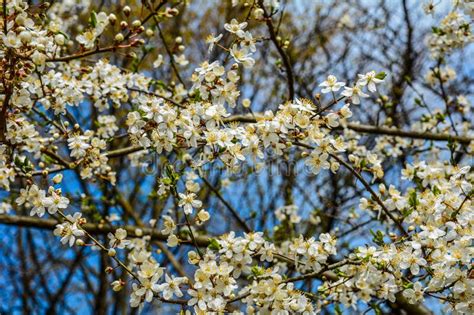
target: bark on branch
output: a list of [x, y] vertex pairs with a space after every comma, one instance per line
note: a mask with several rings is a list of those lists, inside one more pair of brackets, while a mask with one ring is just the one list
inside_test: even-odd
[[[33, 217], [14, 215], [8, 215], [2, 214], [0, 217], [0, 224], [22, 227], [28, 227], [47, 230], [54, 230], [59, 221], [52, 219], [45, 219]], [[152, 240], [166, 241], [168, 236], [163, 234], [156, 230], [150, 228], [127, 225], [119, 227], [127, 230], [127, 234], [132, 237], [138, 237], [136, 230], [139, 229], [143, 232], [143, 235], [150, 235]], [[87, 223], [81, 227], [88, 232], [95, 235], [106, 234], [110, 232], [114, 232], [118, 227], [108, 225], [100, 224]], [[206, 236], [197, 236], [196, 234], [195, 239], [197, 244], [204, 247], [209, 244], [209, 238]]]

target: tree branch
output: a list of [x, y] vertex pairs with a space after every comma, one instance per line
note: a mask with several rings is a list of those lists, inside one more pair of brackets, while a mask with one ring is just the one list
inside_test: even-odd
[[[98, 235], [112, 233], [118, 228], [122, 228], [126, 230], [128, 235], [132, 237], [139, 237], [136, 233], [136, 229], [141, 229], [144, 235], [150, 235], [152, 240], [166, 241], [168, 236], [161, 233], [160, 232], [150, 228], [129, 225], [123, 226], [113, 226], [101, 224], [87, 223], [81, 226], [87, 232]], [[29, 227], [47, 230], [54, 230], [59, 221], [52, 219], [45, 219], [33, 217], [16, 215], [8, 215], [2, 214], [0, 217], [0, 224], [22, 227]], [[195, 236], [196, 243], [200, 246], [206, 247], [209, 243], [209, 237], [205, 236]], [[187, 242], [181, 242], [184, 244], [191, 244]]]

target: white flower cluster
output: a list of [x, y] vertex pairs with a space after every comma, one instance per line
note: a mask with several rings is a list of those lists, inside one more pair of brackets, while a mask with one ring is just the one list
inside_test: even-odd
[[[243, 303], [248, 314], [315, 314], [328, 304], [355, 307], [361, 301], [371, 305], [374, 298], [395, 303], [404, 297], [410, 304], [422, 303], [427, 296], [445, 301], [447, 310], [462, 314], [473, 313], [472, 247], [473, 237], [473, 174], [468, 168], [442, 162], [438, 147], [430, 147], [431, 160], [412, 162], [402, 170], [403, 178], [408, 180], [407, 188], [400, 188], [390, 181], [384, 184], [384, 162], [387, 158], [403, 156], [406, 149], [422, 148], [426, 141], [389, 136], [379, 136], [372, 147], [361, 141], [361, 135], [348, 127], [352, 106], [378, 92], [376, 86], [384, 82], [385, 73], [372, 71], [360, 75], [350, 86], [330, 74], [319, 86], [323, 95], [316, 95], [315, 102], [296, 97], [279, 105], [277, 110], [256, 114], [249, 109], [250, 99], [240, 100], [243, 68], [254, 68], [257, 39], [248, 30], [249, 22], [233, 19], [223, 26], [231, 42], [228, 48], [220, 44], [223, 34], [208, 37], [209, 52], [216, 48], [227, 52], [231, 64], [219, 60], [202, 62], [191, 75], [192, 88], [187, 89], [184, 81], [169, 86], [144, 74], [124, 70], [104, 59], [92, 66], [81, 59], [104, 49], [100, 44], [101, 36], [117, 17], [102, 12], [91, 14], [89, 28], [81, 29], [74, 45], [63, 32], [77, 21], [73, 17], [64, 25], [59, 24], [60, 7], [53, 5], [50, 12], [51, 20], [41, 22], [22, 0], [7, 2], [6, 32], [1, 32], [0, 59], [4, 81], [2, 89], [2, 143], [0, 147], [0, 187], [8, 191], [15, 182], [22, 188], [12, 192], [12, 203], [0, 201], [0, 215], [19, 207], [28, 210], [31, 216], [43, 217], [47, 213], [59, 221], [53, 233], [68, 247], [89, 245], [104, 252], [130, 276], [128, 280], [113, 278], [112, 289], [117, 292], [130, 283], [130, 306], [141, 307], [156, 300], [181, 305], [199, 314], [232, 312], [239, 313], [237, 303]], [[269, 151], [282, 159], [297, 148], [301, 153], [301, 159], [314, 175], [326, 170], [336, 173], [342, 164], [364, 184], [370, 194], [359, 200], [360, 204], [348, 217], [355, 218], [361, 212], [378, 221], [385, 230], [371, 231], [373, 241], [355, 249], [337, 247], [335, 233], [301, 234], [297, 228], [305, 225], [303, 211], [295, 204], [285, 204], [273, 213], [282, 225], [270, 232], [227, 233], [215, 238], [199, 235], [211, 216], [203, 202], [200, 173], [207, 167], [222, 167], [232, 174], [246, 165], [259, 166]], [[89, 233], [86, 213], [67, 211], [92, 196], [74, 198], [59, 187], [64, 175], [60, 173], [52, 178], [47, 175], [65, 170], [75, 170], [83, 181], [116, 185], [116, 172], [110, 159], [118, 156], [127, 157], [133, 166], [147, 166], [144, 159], [151, 154], [174, 153], [183, 165], [182, 170], [167, 163], [150, 195], [163, 200], [163, 207], [169, 207], [168, 196], [174, 197], [174, 207], [149, 220], [150, 228], [135, 218], [136, 230], [118, 224], [123, 220], [112, 212], [96, 227], [108, 229], [108, 242], [102, 244]], [[434, 58], [440, 58], [472, 41], [470, 25], [461, 14], [453, 10], [434, 31], [429, 40]], [[159, 254], [169, 255], [167, 246], [186, 254], [190, 265], [177, 276], [160, 264]], [[144, 29], [139, 20], [119, 26], [129, 35], [117, 34], [109, 51], [137, 44], [137, 37]], [[456, 79], [456, 71], [441, 64], [427, 72], [426, 82], [433, 88]], [[443, 112], [438, 109], [421, 118], [410, 128], [424, 132], [443, 128]], [[256, 21], [267, 22], [280, 6], [278, 0], [265, 0], [262, 7], [251, 5]], [[190, 63], [184, 53], [183, 37], [175, 39], [180, 55], [170, 54], [171, 61], [183, 67]], [[92, 121], [78, 121], [74, 114], [85, 103], [90, 103]], [[453, 101], [462, 113], [469, 113], [469, 99], [459, 94]], [[156, 16], [171, 18], [177, 14], [177, 9], [169, 7]], [[465, 122], [459, 126], [466, 135], [473, 135], [472, 124]], [[300, 281], [307, 279], [316, 293], [306, 292]], [[152, 238], [158, 236], [162, 252], [154, 252]], [[77, 47], [79, 53], [65, 56], [66, 46]], [[457, 8], [473, 9], [467, 1], [457, 1]], [[165, 59], [159, 54], [152, 66], [159, 68]], [[232, 115], [242, 106], [252, 115]], [[277, 237], [283, 229], [292, 226], [283, 239]], [[376, 101], [383, 105], [389, 100], [380, 94]], [[474, 149], [472, 142], [463, 152], [470, 155]], [[366, 183], [364, 171], [372, 176], [372, 184]], [[314, 216], [309, 223], [317, 225], [322, 219]], [[206, 182], [210, 189], [219, 196], [219, 189]], [[127, 142], [129, 146], [117, 150], [117, 144]], [[131, 9], [126, 6], [123, 13], [128, 16]]]
[[[448, 291], [447, 295], [442, 297], [454, 302], [447, 305], [450, 311], [469, 313], [473, 295], [472, 287], [474, 283], [469, 274], [472, 255], [474, 254], [472, 246], [473, 237], [472, 226], [473, 215], [471, 202], [473, 174], [469, 172], [470, 166], [460, 168], [436, 162], [429, 165], [424, 162], [420, 162], [413, 165], [408, 165], [402, 172], [403, 177], [414, 182], [416, 186], [409, 189], [403, 194], [391, 186], [387, 191], [385, 187], [380, 187], [385, 205], [392, 211], [396, 211], [412, 232], [409, 239], [400, 245], [386, 243], [379, 248], [359, 248], [357, 257], [364, 259], [364, 265], [351, 267], [343, 271], [349, 276], [360, 277], [359, 273], [367, 276], [367, 269], [371, 268], [370, 277], [389, 277], [391, 286], [396, 285], [392, 290], [392, 294], [404, 287], [403, 294], [413, 303], [422, 302], [426, 296], [434, 296], [438, 293]], [[385, 281], [375, 281], [372, 287], [368, 287], [367, 298], [377, 292], [386, 292], [389, 288], [380, 288], [379, 285]], [[379, 211], [378, 204], [363, 198], [361, 208]], [[405, 280], [398, 275], [408, 269], [411, 275]], [[381, 233], [379, 241], [383, 243], [383, 238]], [[423, 279], [427, 285], [419, 283]]]
[[[470, 26], [470, 21], [465, 19], [465, 17], [461, 12], [453, 10], [450, 14], [443, 18], [439, 27], [433, 27], [432, 32], [429, 36], [427, 44], [430, 49], [432, 57], [436, 59], [442, 58], [450, 54], [455, 50], [463, 47], [474, 41], [474, 36], [471, 31]], [[465, 5], [467, 6], [471, 6], [471, 13], [472, 11], [472, 2]]]
[[[288, 261], [293, 261], [280, 254], [274, 244], [265, 241], [260, 233], [246, 234], [242, 237], [235, 237], [235, 232], [223, 236], [210, 246], [202, 258], [194, 251], [189, 252], [189, 263], [198, 264], [199, 268], [194, 273], [194, 282], [188, 292], [192, 298], [188, 301], [188, 305], [194, 306], [196, 313], [203, 312], [215, 312], [224, 311], [232, 301], [241, 299], [247, 306], [247, 312], [250, 313], [266, 311], [314, 314], [313, 304], [302, 294], [294, 288], [294, 284], [284, 280], [278, 271], [282, 271], [277, 267], [267, 269], [254, 263], [258, 260], [262, 264], [284, 258]], [[335, 240], [329, 235], [323, 234], [318, 242], [313, 239], [305, 240], [301, 237], [290, 244], [286, 244], [288, 257], [294, 258], [300, 271], [320, 271], [330, 255], [336, 254], [335, 247]], [[237, 284], [236, 279], [249, 276], [254, 279], [248, 286], [243, 288], [236, 296]]]

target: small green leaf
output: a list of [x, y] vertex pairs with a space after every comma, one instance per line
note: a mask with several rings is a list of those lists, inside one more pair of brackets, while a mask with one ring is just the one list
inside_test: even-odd
[[210, 249], [216, 251], [220, 250], [220, 245], [216, 239], [211, 239], [209, 244], [208, 247]]
[[262, 268], [257, 265], [253, 266], [252, 265], [251, 271], [254, 277], [256, 277], [260, 276], [264, 274], [264, 272], [263, 268]]
[[371, 229], [370, 228], [370, 232], [373, 237], [372, 241], [378, 245], [381, 246], [385, 244], [384, 239], [384, 233], [382, 231], [378, 230], [375, 232]]
[[418, 202], [416, 191], [414, 190], [412, 191], [411, 191], [409, 195], [409, 199], [408, 202], [410, 206], [415, 207], [418, 205], [419, 205], [419, 200]]
[[90, 18], [90, 24], [93, 25], [91, 26], [95, 28], [97, 25], [97, 16], [95, 11], [92, 11]]
[[382, 71], [383, 72], [379, 72], [376, 76], [376, 78], [381, 80], [385, 79], [386, 75], [386, 73]]

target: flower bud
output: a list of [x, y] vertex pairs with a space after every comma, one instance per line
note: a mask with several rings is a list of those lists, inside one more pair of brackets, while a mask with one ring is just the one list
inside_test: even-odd
[[109, 23], [110, 22], [113, 26], [116, 23], [117, 19], [116, 15], [112, 13], [108, 16]]
[[120, 279], [115, 281], [111, 283], [113, 291], [117, 292], [121, 290], [124, 287], [125, 283]]
[[19, 14], [15, 19], [16, 24], [20, 25], [24, 25], [24, 24], [26, 20], [26, 15], [23, 15]]
[[259, 19], [263, 18], [264, 14], [264, 10], [261, 8], [256, 8], [253, 13], [255, 19]]
[[26, 44], [31, 42], [32, 36], [30, 31], [24, 30], [19, 35], [19, 37], [22, 43]]
[[131, 12], [131, 8], [129, 6], [125, 6], [122, 10], [122, 11], [125, 15], [126, 16], [128, 17], [129, 16]]
[[114, 248], [110, 248], [108, 251], [108, 253], [107, 253], [109, 257], [115, 257], [116, 255], [116, 250]]
[[58, 174], [54, 176], [52, 180], [55, 184], [57, 184], [61, 183], [62, 179], [63, 179], [63, 175], [62, 174]]
[[121, 33], [117, 33], [119, 34], [116, 34], [114, 39], [115, 39], [116, 42], [122, 42], [124, 39], [124, 35]]
[[146, 36], [150, 37], [154, 36], [154, 31], [151, 29], [150, 28], [146, 29], [146, 33], [145, 31]]
[[205, 222], [209, 220], [210, 218], [210, 216], [208, 212], [204, 210], [200, 210], [197, 215], [200, 221]]
[[128, 23], [125, 21], [121, 21], [120, 23], [120, 27], [122, 30], [127, 28], [128, 27]]
[[179, 10], [175, 8], [168, 8], [166, 12], [168, 16], [172, 17], [173, 16], [177, 16], [179, 14]]
[[137, 28], [141, 26], [141, 21], [139, 20], [134, 20], [132, 23], [132, 27], [135, 28]]
[[64, 35], [59, 33], [60, 34], [56, 34], [54, 38], [56, 44], [60, 46], [64, 45], [65, 43], [65, 37]]
[[179, 240], [176, 235], [172, 234], [168, 237], [167, 241], [167, 245], [170, 247], [174, 247], [178, 246], [179, 242]]

